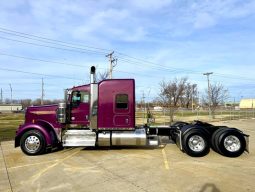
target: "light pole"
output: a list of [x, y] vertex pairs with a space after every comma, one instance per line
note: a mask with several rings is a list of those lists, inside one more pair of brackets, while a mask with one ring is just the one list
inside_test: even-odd
[[253, 104], [254, 100], [253, 98], [252, 100], [252, 105], [253, 117], [254, 119], [254, 102]]
[[11, 84], [9, 84], [11, 93], [11, 112], [12, 110], [12, 88]]
[[208, 103], [209, 117], [212, 117], [211, 110], [211, 94], [210, 81], [209, 77], [212, 73], [213, 75], [213, 72], [209, 72], [202, 74], [207, 76], [208, 86], [208, 100], [209, 102]]
[[[192, 114], [194, 111], [194, 90], [197, 85], [198, 84], [193, 84], [192, 87]], [[197, 96], [197, 95], [196, 94], [196, 96]]]

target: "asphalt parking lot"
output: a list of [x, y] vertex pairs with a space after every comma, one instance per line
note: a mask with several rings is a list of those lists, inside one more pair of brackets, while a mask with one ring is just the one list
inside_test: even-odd
[[0, 191], [75, 191], [98, 192], [102, 191], [107, 192], [159, 192], [163, 191], [212, 192], [224, 192], [229, 191], [234, 192], [251, 191], [255, 191], [255, 143], [254, 139], [255, 133], [255, 120], [234, 121], [215, 123], [227, 125], [239, 128], [250, 135], [250, 153], [245, 153], [237, 158], [230, 158], [224, 157], [212, 151], [207, 156], [200, 158], [192, 158], [183, 153], [177, 148], [175, 144], [168, 144], [163, 147], [154, 149], [140, 148], [124, 148], [106, 149], [78, 148], [71, 148], [34, 157], [24, 155], [19, 148], [14, 148], [14, 141], [1, 142], [0, 155]]

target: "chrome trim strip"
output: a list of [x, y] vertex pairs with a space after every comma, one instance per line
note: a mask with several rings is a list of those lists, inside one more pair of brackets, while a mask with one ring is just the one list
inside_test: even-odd
[[135, 128], [134, 127], [122, 128], [124, 127], [119, 127], [105, 128], [99, 127], [98, 130], [105, 130], [110, 131], [111, 130], [115, 131], [122, 130], [135, 130]]

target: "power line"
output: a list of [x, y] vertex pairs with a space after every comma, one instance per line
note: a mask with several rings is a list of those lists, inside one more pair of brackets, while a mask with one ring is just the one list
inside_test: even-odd
[[136, 61], [129, 60], [125, 58], [124, 60], [127, 62], [139, 63], [141, 64], [143, 63], [144, 65], [153, 66], [153, 67], [159, 69], [159, 70], [161, 69], [165, 69], [173, 71], [171, 72], [183, 71], [195, 73], [200, 73], [201, 75], [201, 72], [192, 70], [188, 70], [183, 68], [178, 68], [165, 66], [160, 64], [145, 60], [131, 56], [128, 55], [123, 53], [117, 52], [117, 53], [126, 57], [128, 57]]
[[[67, 51], [75, 52], [84, 53], [88, 53], [88, 51], [79, 50], [71, 49], [64, 48], [52, 46], [48, 45], [40, 44], [29, 42], [19, 40], [15, 39], [12, 39], [0, 36], [1, 39], [3, 39], [15, 42], [23, 43], [32, 45], [37, 46], [50, 48], [62, 50]], [[102, 53], [101, 52], [100, 55], [105, 55]], [[100, 54], [99, 53], [95, 53], [98, 54]], [[93, 53], [92, 51], [91, 53]]]
[[[30, 39], [42, 42], [51, 43], [49, 44], [54, 44], [70, 48], [73, 48], [70, 50], [71, 49], [67, 49], [56, 47], [45, 45], [28, 42], [22, 41], [16, 39], [12, 39], [4, 37], [0, 37], [0, 38], [12, 41], [16, 41], [17, 42], [30, 44], [34, 45], [41, 46], [58, 49], [65, 50], [74, 51], [76, 51], [72, 49], [77, 49], [82, 50], [82, 53], [84, 50], [87, 51], [92, 51], [92, 50], [84, 49], [85, 48], [76, 47], [77, 45], [69, 43], [62, 41], [55, 40], [39, 36], [37, 36], [25, 33], [18, 32], [16, 31], [3, 28], [0, 27], [0, 32], [5, 33], [11, 35], [18, 36], [24, 38]], [[153, 63], [154, 62], [144, 61], [146, 60], [136, 58], [120, 52], [117, 53], [120, 55], [122, 55], [139, 61], [144, 63], [148, 63], [165, 68], [165, 66]], [[99, 50], [110, 51], [106, 49], [105, 49], [87, 46], [85, 47], [87, 47]], [[96, 53], [105, 54], [105, 52], [100, 52], [96, 51]], [[67, 44], [76, 45], [74, 46], [70, 46]], [[28, 36], [36, 37], [34, 38], [32, 38]], [[37, 38], [39, 39], [34, 39]], [[79, 50], [78, 52], [80, 52]], [[55, 43], [56, 42], [58, 43]]]
[[[52, 45], [52, 42], [48, 42], [50, 41], [61, 42], [61, 43], [70, 44], [65, 42], [51, 39], [43, 37], [33, 35], [25, 33], [23, 33], [15, 31], [2, 28], [0, 28], [0, 29], [8, 31], [10, 31], [8, 32], [2, 31], [0, 31], [1, 32], [21, 37], [35, 40], [43, 42], [46, 42], [41, 40], [40, 40], [25, 36], [24, 35], [32, 36], [41, 39], [45, 39], [47, 40], [46, 43], [51, 43]], [[72, 48], [72, 49], [67, 49], [58, 47], [51, 46], [39, 44], [29, 42], [21, 41], [16, 39], [12, 39], [4, 37], [0, 37], [0, 38], [12, 41], [20, 42], [21, 43], [25, 43], [33, 45], [46, 47], [51, 48], [59, 49], [67, 51], [77, 51], [73, 49], [81, 49], [83, 51], [78, 51], [83, 53], [84, 51], [84, 49], [66, 45], [61, 44], [57, 43], [53, 43], [54, 44], [55, 44], [67, 47]], [[137, 60], [136, 63], [139, 61], [139, 63], [146, 63], [147, 66], [149, 62], [151, 65], [149, 66], [153, 65], [157, 67], [160, 66], [161, 68], [174, 70], [174, 71], [178, 70], [182, 70], [184, 69], [179, 69], [171, 67], [171, 68], [161, 65], [148, 61], [141, 59], [136, 58], [120, 52], [117, 54]], [[97, 48], [93, 47], [93, 48], [101, 50], [106, 50], [108, 49]], [[23, 35], [12, 34], [14, 33], [23, 34]], [[100, 54], [105, 54], [105, 52], [100, 52]], [[89, 50], [85, 49], [87, 51], [92, 51], [90, 50]], [[202, 72], [198, 72], [196, 73], [200, 73]], [[11, 32], [13, 33], [8, 33]], [[73, 43], [72, 45], [74, 45]]]
[[[110, 50], [96, 47], [88, 46], [84, 45], [80, 45], [68, 42], [52, 39], [40, 36], [30, 34], [16, 31], [0, 27], [0, 32], [11, 35], [17, 36], [42, 42], [47, 43], [53, 44], [65, 47], [71, 48], [72, 49], [67, 49], [59, 47], [45, 45], [28, 42], [8, 38], [4, 37], [0, 37], [0, 38], [12, 41], [29, 44], [33, 45], [46, 47], [50, 48], [59, 49], [67, 51], [71, 51], [83, 53], [88, 53], [86, 52], [101, 54], [103, 55]], [[120, 52], [115, 52], [121, 56], [119, 58], [128, 63], [139, 64], [147, 65], [150, 66], [154, 66], [154, 69], [161, 70], [159, 69], [164, 69], [171, 70], [171, 73], [178, 73], [184, 72], [196, 74], [201, 74], [202, 72], [201, 71], [191, 70], [186, 69], [182, 68], [169, 67], [153, 62], [139, 58], [131, 56], [127, 54]], [[220, 76], [218, 77], [226, 78], [244, 80], [249, 80], [254, 81], [255, 79], [248, 78], [231, 74], [214, 73], [215, 76]], [[130, 58], [133, 60], [129, 60], [125, 58]], [[86, 47], [87, 49], [83, 48], [81, 47]], [[90, 50], [93, 49], [95, 50]], [[134, 60], [136, 61], [131, 61]]]
[[32, 72], [18, 70], [6, 68], [0, 68], [0, 70], [4, 71], [8, 71], [21, 73], [28, 74], [37, 75], [51, 77], [58, 78], [62, 78], [74, 80], [81, 80], [81, 81], [84, 79], [69, 78], [69, 77], [54, 75], [45, 74]]
[[[23, 56], [15, 55], [2, 52], [0, 52], [0, 55], [22, 59], [37, 61], [47, 63], [52, 63], [69, 66], [84, 68], [89, 66], [86, 66], [75, 64], [63, 62], [57, 61], [48, 60], [36, 58], [27, 57]], [[214, 76], [219, 76], [224, 78], [239, 79], [254, 81], [255, 79], [241, 77], [230, 77], [232, 76], [227, 77], [228, 75], [229, 74], [225, 74], [225, 76], [221, 74], [216, 75]], [[143, 76], [152, 77], [150, 76], [155, 76], [155, 72], [153, 75], [148, 75], [137, 73], [129, 72], [121, 70], [115, 70], [115, 71], [128, 74]], [[130, 63], [128, 64], [136, 65], [136, 67], [141, 67], [142, 70], [143, 68], [144, 67], [137, 65], [141, 62], [133, 62], [128, 60], [122, 59], [118, 59], [121, 61], [125, 63]], [[171, 73], [176, 73], [179, 71], [175, 70], [171, 70], [169, 69], [166, 71], [169, 71]], [[157, 68], [153, 67], [153, 69], [158, 70], [162, 70], [161, 68]], [[107, 69], [105, 68], [97, 68], [100, 69]], [[200, 75], [202, 73], [195, 73]]]
[[[163, 69], [167, 69], [172, 70], [173, 74], [175, 72], [186, 72], [195, 74], [199, 74], [199, 75], [203, 72], [201, 71], [193, 70], [181, 68], [169, 67], [156, 63], [142, 59], [131, 56], [120, 52], [115, 51], [120, 55], [124, 55], [122, 56], [128, 57], [137, 61], [134, 61], [126, 59], [120, 59], [128, 63], [134, 63], [132, 64], [142, 63], [146, 65], [147, 65], [146, 63], [152, 64], [155, 68], [156, 66], [158, 70]], [[237, 75], [229, 74], [218, 73], [214, 73], [215, 76], [218, 76], [223, 78], [238, 79], [245, 80], [254, 81], [255, 79], [245, 77]]]
[[53, 63], [58, 64], [72, 66], [79, 67], [83, 68], [88, 66], [86, 66], [75, 64], [70, 63], [55, 61], [47, 60], [35, 58], [21, 56], [10, 54], [5, 53], [1, 52], [0, 51], [0, 55], [8, 56], [9, 57], [13, 57], [21, 59], [31, 60], [36, 61], [48, 63]]
[[[0, 28], [2, 30], [4, 30], [0, 32], [6, 31], [13, 33], [24, 35], [37, 38], [39, 39], [43, 39], [48, 41], [55, 42], [67, 45], [72, 45], [82, 47], [84, 47], [97, 50], [104, 51], [106, 51], [103, 53], [106, 53], [110, 51], [109, 49], [105, 49], [91, 46], [83, 45], [76, 44], [64, 41], [62, 41], [54, 39], [44, 37], [36, 35], [28, 34], [29, 33], [20, 32], [8, 29], [1, 27]], [[6, 33], [8, 32], [4, 32]]]
[[[93, 50], [94, 49], [87, 49], [75, 46], [69, 45], [71, 44], [63, 43], [59, 43], [59, 41], [53, 40], [44, 40], [48, 38], [37, 37], [37, 38], [30, 37], [34, 35], [30, 35], [28, 34], [26, 35], [14, 34], [12, 31], [12, 33], [4, 31], [3, 30], [2, 32], [0, 27], [0, 32], [3, 33], [10, 35], [24, 38], [45, 43], [56, 45], [69, 48], [74, 49], [75, 49], [88, 52], [102, 54], [106, 54], [106, 52]], [[20, 32], [16, 32], [14, 33], [18, 33]]]
[[[13, 57], [15, 58], [28, 60], [37, 61], [47, 63], [53, 63], [57, 64], [70, 66], [83, 68], [88, 66], [86, 66], [75, 64], [68, 63], [64, 62], [54, 61], [42, 59], [28, 57], [16, 55], [6, 53], [2, 52], [0, 52], [0, 55], [8, 56], [9, 57]], [[129, 72], [121, 70], [114, 70], [121, 73], [129, 74], [134, 75], [136, 75], [150, 77], [152, 76], [150, 75], [143, 74], [137, 73]], [[101, 67], [97, 69], [101, 69], [105, 70], [107, 68], [103, 68]]]

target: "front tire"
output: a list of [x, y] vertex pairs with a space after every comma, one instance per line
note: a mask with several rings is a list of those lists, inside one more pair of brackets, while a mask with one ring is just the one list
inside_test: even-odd
[[20, 142], [20, 145], [23, 152], [28, 155], [38, 155], [44, 153], [46, 149], [46, 144], [45, 139], [43, 135], [40, 131], [35, 130], [31, 130], [26, 132], [22, 135]]

